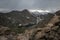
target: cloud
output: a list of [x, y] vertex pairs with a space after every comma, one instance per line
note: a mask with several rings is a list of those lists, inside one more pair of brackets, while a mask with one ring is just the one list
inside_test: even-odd
[[7, 9], [5, 8], [10, 9], [60, 9], [60, 0], [0, 0], [0, 8], [4, 8]]

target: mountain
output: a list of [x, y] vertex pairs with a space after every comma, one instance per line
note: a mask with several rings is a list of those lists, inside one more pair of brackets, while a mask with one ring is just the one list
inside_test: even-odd
[[20, 11], [13, 11], [6, 13], [0, 13], [0, 25], [11, 27], [13, 28], [17, 26], [25, 26], [34, 25], [36, 22], [36, 17], [35, 17], [32, 15], [31, 14], [28, 10], [24, 9], [26, 10]]
[[[32, 28], [31, 26], [37, 25], [39, 23], [42, 25], [40, 26], [44, 26], [41, 24], [45, 23], [44, 24], [48, 22], [54, 15], [53, 13], [44, 12], [40, 12], [42, 13], [35, 11], [37, 12], [33, 12], [33, 13], [26, 9], [22, 11], [18, 11], [16, 10], [10, 12], [4, 13], [0, 12], [0, 25], [6, 26], [11, 28], [14, 29], [12, 28], [16, 29], [13, 27], [17, 27], [15, 28], [19, 27], [19, 28], [23, 27], [26, 28], [24, 27], [29, 28], [31, 27]], [[45, 13], [45, 14], [44, 15], [44, 13]]]
[[[21, 26], [21, 24], [19, 24], [20, 23], [19, 20], [23, 22], [22, 24], [25, 24], [26, 22], [29, 24], [30, 27], [33, 27], [33, 26], [31, 26], [31, 23], [30, 22], [32, 22], [32, 21], [29, 21], [29, 22], [26, 21], [26, 22], [24, 22], [26, 19], [25, 16], [28, 16], [27, 13], [30, 13], [29, 11], [26, 10], [23, 10], [23, 11], [13, 11], [8, 13], [0, 13], [0, 40], [60, 40], [60, 15], [59, 14], [60, 14], [60, 11], [55, 12], [53, 15], [52, 13], [48, 13], [49, 14], [41, 15], [39, 16], [39, 18], [41, 17], [41, 18], [43, 18], [44, 20], [38, 23], [38, 24], [36, 24], [36, 27], [32, 28], [29, 29], [26, 26], [28, 26], [28, 25]], [[33, 20], [35, 17], [34, 16], [31, 16], [33, 19], [30, 19], [30, 20]], [[14, 26], [15, 24], [18, 25], [19, 24], [20, 26]], [[24, 16], [24, 18], [20, 18], [20, 17]], [[25, 19], [24, 21], [22, 21], [22, 19]], [[13, 22], [13, 21], [16, 20], [16, 22]], [[12, 24], [12, 22], [14, 23], [14, 25]], [[29, 17], [30, 17], [30, 14], [29, 14]], [[17, 16], [17, 15], [19, 15]], [[20, 15], [22, 15], [20, 16]], [[10, 18], [10, 17], [12, 17]], [[13, 20], [13, 19], [15, 19]], [[35, 25], [35, 24], [33, 23]], [[21, 28], [21, 27], [23, 27]], [[14, 28], [16, 28], [14, 29]], [[20, 14], [21, 13], [21, 14]], [[8, 18], [9, 17], [9, 18]], [[12, 19], [11, 19], [12, 18]], [[20, 18], [20, 19], [19, 18]], [[29, 19], [29, 18], [28, 18]], [[5, 23], [6, 23], [6, 24]], [[12, 24], [12, 25], [11, 25]], [[12, 27], [12, 28], [11, 28]], [[15, 30], [16, 29], [16, 30]]]
[[37, 24], [40, 23], [42, 24], [43, 22], [44, 24], [47, 23], [54, 15], [54, 13], [48, 12], [42, 12], [34, 11], [36, 12], [31, 12], [33, 16], [37, 18]]
[[[43, 28], [40, 28], [40, 24], [39, 25], [37, 25], [37, 28], [30, 29], [25, 31], [25, 33], [22, 34], [19, 34], [19, 36], [17, 36], [17, 40], [60, 40], [60, 19], [59, 19], [60, 18], [60, 15], [58, 16], [58, 15], [54, 15], [46, 25], [45, 24]], [[60, 13], [56, 13], [56, 14], [60, 14]], [[59, 11], [60, 12], [60, 11]], [[39, 26], [39, 27], [38, 26]], [[27, 36], [28, 35], [28, 36]]]
[[33, 14], [31, 15], [38, 16], [48, 14], [48, 13], [52, 14], [55, 13], [50, 11], [44, 10], [31, 10], [29, 11]]

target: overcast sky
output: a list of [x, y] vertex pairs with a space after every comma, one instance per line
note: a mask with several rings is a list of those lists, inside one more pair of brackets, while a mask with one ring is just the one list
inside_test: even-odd
[[60, 9], [60, 0], [0, 0], [0, 9], [3, 9], [1, 8], [6, 9]]

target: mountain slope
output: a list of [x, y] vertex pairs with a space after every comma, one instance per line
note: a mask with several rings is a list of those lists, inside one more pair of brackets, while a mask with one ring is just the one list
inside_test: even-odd
[[8, 13], [0, 13], [0, 25], [9, 26], [16, 26], [17, 25], [18, 27], [19, 23], [21, 25], [25, 25], [26, 23], [26, 25], [30, 23], [35, 23], [36, 22], [36, 18], [30, 14], [31, 13], [27, 10], [22, 10], [24, 11], [12, 11]]

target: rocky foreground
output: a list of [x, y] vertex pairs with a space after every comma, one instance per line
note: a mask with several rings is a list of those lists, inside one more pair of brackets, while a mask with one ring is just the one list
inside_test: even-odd
[[[40, 26], [42, 25], [39, 24], [35, 26], [37, 27], [29, 29], [24, 29], [26, 30], [22, 33], [17, 33], [11, 30], [11, 28], [3, 26], [4, 25], [0, 25], [0, 40], [60, 40], [60, 11], [57, 11], [53, 17], [49, 20], [47, 24], [46, 23], [42, 29]], [[20, 29], [20, 31], [21, 31], [21, 30]], [[38, 26], [39, 26], [39, 27], [38, 27]]]

